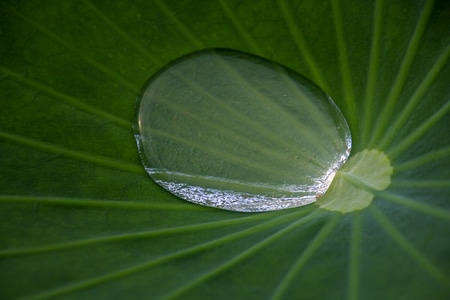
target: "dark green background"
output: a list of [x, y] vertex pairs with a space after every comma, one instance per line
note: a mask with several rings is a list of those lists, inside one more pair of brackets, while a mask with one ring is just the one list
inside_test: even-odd
[[[1, 1], [0, 6], [0, 223], [0, 299], [14, 299], [23, 297], [77, 299], [153, 299], [177, 294], [181, 299], [265, 299], [273, 296], [287, 299], [450, 299], [450, 171], [449, 111], [450, 107], [450, 8], [447, 1], [264, 1], [196, 1], [56, 1]], [[135, 115], [135, 99], [148, 78], [167, 63], [189, 52], [210, 47], [230, 48], [263, 56], [290, 67], [314, 81], [334, 98], [349, 122], [354, 142], [353, 154], [366, 148], [384, 150], [392, 161], [395, 171], [390, 188], [377, 194], [371, 206], [363, 211], [344, 215], [323, 211], [315, 205], [285, 211], [257, 214], [236, 213], [196, 206], [174, 197], [152, 182], [140, 164], [131, 126]]]

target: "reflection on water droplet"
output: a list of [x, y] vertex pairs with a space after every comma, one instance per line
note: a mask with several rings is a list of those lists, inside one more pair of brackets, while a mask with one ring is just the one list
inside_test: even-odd
[[289, 69], [266, 59], [235, 51], [215, 49], [197, 52], [178, 59], [153, 76], [146, 86], [138, 102], [138, 112], [135, 134], [143, 164], [154, 181], [179, 197], [198, 204], [238, 211], [263, 211], [276, 210], [310, 204], [327, 190], [335, 173], [347, 159], [351, 148], [351, 138], [348, 126], [342, 114], [330, 98], [313, 83]]

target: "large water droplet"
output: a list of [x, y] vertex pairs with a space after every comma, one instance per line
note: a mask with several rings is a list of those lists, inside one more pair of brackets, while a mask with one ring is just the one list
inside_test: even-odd
[[203, 205], [238, 211], [269, 211], [310, 204], [327, 190], [336, 172], [347, 159], [351, 146], [351, 138], [348, 126], [343, 116], [330, 97], [310, 81], [289, 69], [266, 59], [235, 51], [215, 49], [197, 52], [178, 59], [153, 76], [147, 84], [138, 102], [138, 113], [135, 134], [143, 164], [154, 181], [180, 198]]

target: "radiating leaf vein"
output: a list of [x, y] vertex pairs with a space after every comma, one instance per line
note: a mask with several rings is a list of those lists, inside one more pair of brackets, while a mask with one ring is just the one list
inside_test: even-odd
[[370, 143], [371, 146], [376, 146], [379, 142], [386, 129], [390, 124], [389, 120], [400, 97], [402, 91], [411, 69], [417, 50], [419, 46], [429, 18], [431, 14], [434, 2], [434, 0], [425, 1], [425, 5], [423, 9], [407, 48], [407, 50], [401, 63], [398, 73], [385, 103], [386, 103], [380, 114], [373, 131]]
[[163, 14], [167, 16], [168, 20], [170, 20], [177, 28], [188, 40], [194, 47], [194, 48], [199, 49], [204, 48], [204, 47], [201, 41], [189, 30], [187, 26], [180, 21], [177, 17], [166, 5], [163, 1], [159, 0], [155, 0], [154, 3], [156, 4]]
[[417, 128], [401, 141], [386, 152], [391, 159], [395, 159], [399, 156], [420, 139], [434, 126], [444, 117], [450, 112], [450, 100], [436, 112], [421, 124]]
[[298, 51], [305, 60], [312, 73], [314, 79], [317, 84], [323, 89], [328, 92], [331, 91], [327, 82], [309, 49], [304, 36], [300, 28], [296, 23], [291, 11], [292, 10], [289, 6], [289, 2], [282, 0], [278, 0], [277, 3], [287, 27], [290, 32], [292, 39], [295, 43]]
[[295, 278], [304, 266], [311, 258], [317, 250], [323, 244], [334, 229], [341, 217], [338, 213], [331, 218], [328, 222], [321, 230], [308, 246], [302, 253], [301, 255], [292, 266], [286, 275], [283, 277], [278, 286], [274, 291], [270, 299], [276, 300], [281, 299], [286, 293], [288, 289], [292, 284]]
[[[158, 210], [168, 210], [197, 211], [204, 211], [210, 209], [203, 206], [188, 204], [189, 203], [179, 204], [169, 203], [141, 202], [129, 200], [122, 200], [124, 201], [105, 199], [81, 198], [75, 198], [51, 196], [41, 196], [19, 195], [0, 195], [0, 202], [5, 203], [14, 203], [33, 204], [38, 203], [48, 205], [64, 206], [83, 207], [87, 208], [110, 209], [135, 210], [141, 210], [139, 211], [147, 210], [151, 211]], [[146, 180], [148, 175], [143, 174]]]
[[147, 59], [149, 60], [157, 66], [162, 66], [163, 62], [159, 59], [150, 53], [150, 51], [145, 48], [139, 43], [127, 32], [122, 29], [113, 21], [109, 18], [90, 1], [88, 0], [82, 0], [102, 21], [113, 29], [113, 31], [117, 33], [132, 46], [138, 51]]
[[344, 92], [344, 100], [347, 106], [345, 113], [351, 127], [355, 126], [357, 124], [356, 119], [358, 113], [356, 107], [355, 97], [353, 84], [350, 70], [350, 66], [349, 61], [345, 39], [344, 32], [342, 15], [339, 1], [331, 1], [332, 13], [333, 11], [334, 26], [336, 31], [338, 48], [339, 55], [338, 57], [340, 65], [341, 71], [342, 80]]
[[227, 16], [236, 29], [237, 31], [244, 39], [253, 51], [258, 55], [262, 56], [263, 54], [262, 52], [255, 41], [242, 25], [235, 13], [231, 10], [229, 6], [225, 0], [219, 0], [220, 5]]
[[375, 7], [373, 27], [373, 35], [370, 53], [368, 76], [364, 105], [364, 119], [362, 123], [364, 127], [361, 133], [362, 140], [361, 144], [366, 145], [369, 139], [370, 130], [373, 125], [373, 121], [374, 111], [373, 112], [378, 71], [380, 54], [381, 49], [383, 20], [383, 12], [384, 0], [377, 0], [375, 3]]
[[391, 183], [391, 187], [406, 187], [410, 189], [435, 189], [450, 188], [450, 180], [401, 180], [396, 180]]
[[400, 173], [408, 171], [422, 166], [450, 156], [450, 147], [445, 147], [443, 148], [438, 150], [432, 151], [411, 160], [395, 165], [394, 172], [396, 173]]
[[450, 281], [448, 277], [431, 262], [412, 244], [407, 240], [404, 236], [380, 210], [372, 206], [371, 209], [372, 212], [378, 222], [383, 229], [392, 240], [404, 251], [420, 266], [430, 274], [431, 276], [447, 285], [450, 285]]
[[39, 82], [29, 79], [10, 70], [3, 66], [0, 66], [0, 71], [6, 74], [11, 78], [27, 85], [50, 96], [63, 101], [69, 105], [76, 108], [84, 111], [91, 114], [99, 117], [105, 120], [113, 122], [115, 124], [127, 129], [131, 128], [132, 123], [129, 121], [88, 104], [75, 97], [62, 93], [58, 91], [51, 87]]
[[161, 229], [128, 233], [122, 234], [106, 235], [71, 241], [63, 242], [35, 247], [17, 248], [1, 250], [0, 253], [0, 257], [11, 256], [20, 256], [54, 252], [70, 249], [91, 246], [101, 244], [119, 242], [130, 240], [152, 238], [160, 236], [166, 236], [201, 230], [210, 230], [215, 228], [228, 227], [235, 225], [249, 223], [251, 222], [265, 220], [269, 218], [270, 214], [256, 214], [250, 216], [204, 223]]
[[128, 172], [139, 173], [143, 173], [144, 169], [139, 165], [103, 156], [97, 155], [92, 154], [84, 152], [78, 150], [68, 149], [55, 145], [28, 137], [16, 134], [4, 132], [0, 131], [0, 138], [43, 151], [65, 156], [71, 158], [73, 158], [90, 163], [93, 163], [102, 166], [116, 169]]
[[42, 33], [58, 43], [64, 46], [66, 49], [75, 54], [94, 67], [115, 80], [122, 85], [133, 92], [137, 93], [140, 89], [140, 87], [124, 78], [120, 75], [111, 69], [101, 64], [92, 58], [86, 55], [85, 52], [80, 50], [63, 39], [57, 35], [31, 19], [20, 13], [14, 8], [8, 4], [4, 2], [0, 2], [0, 5], [7, 9], [10, 12], [20, 19], [24, 21]]
[[272, 234], [256, 244], [221, 264], [212, 270], [205, 273], [177, 289], [164, 297], [165, 300], [178, 298], [194, 287], [200, 284], [207, 284], [207, 281], [217, 276], [235, 266], [239, 263], [272, 244], [278, 239], [285, 235], [318, 216], [318, 213], [313, 213], [303, 217], [304, 213], [299, 210], [300, 214], [296, 217], [300, 219]]
[[447, 210], [416, 200], [412, 200], [406, 197], [399, 195], [394, 194], [390, 192], [384, 191], [376, 195], [384, 199], [395, 203], [409, 208], [417, 211], [424, 214], [450, 221], [450, 212]]
[[103, 275], [81, 281], [75, 282], [65, 286], [59, 287], [34, 295], [33, 295], [32, 299], [45, 299], [64, 295], [65, 294], [72, 293], [110, 282], [124, 277], [131, 276], [137, 273], [142, 272], [162, 264], [205, 251], [245, 237], [283, 223], [288, 222], [293, 218], [297, 218], [299, 213], [297, 211], [288, 215], [283, 215], [268, 221], [228, 235], [185, 249], [171, 253], [153, 260], [137, 264], [127, 268], [122, 269], [118, 271], [113, 271]]
[[396, 135], [401, 131], [402, 127], [408, 120], [416, 107], [420, 102], [420, 101], [427, 91], [431, 88], [432, 84], [442, 69], [446, 64], [450, 57], [450, 44], [436, 61], [416, 90], [395, 120], [392, 126], [388, 128], [384, 135], [384, 137], [379, 146], [382, 149], [386, 148], [390, 144], [391, 144]]
[[350, 257], [349, 272], [349, 285], [348, 300], [358, 300], [358, 291], [360, 283], [360, 274], [361, 246], [362, 230], [361, 213], [355, 213], [353, 219], [353, 225], [351, 237]]

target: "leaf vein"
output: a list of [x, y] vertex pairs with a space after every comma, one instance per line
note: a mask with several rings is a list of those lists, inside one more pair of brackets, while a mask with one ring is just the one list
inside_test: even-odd
[[58, 43], [64, 46], [68, 50], [75, 54], [94, 67], [99, 70], [103, 73], [114, 79], [132, 92], [137, 93], [141, 88], [132, 83], [127, 80], [112, 70], [96, 61], [92, 58], [86, 55], [80, 50], [58, 36], [35, 21], [18, 12], [15, 8], [4, 2], [0, 2], [0, 5], [4, 6], [7, 10], [14, 14], [15, 16], [24, 21], [42, 33]]
[[379, 142], [379, 140], [384, 133], [386, 128], [388, 125], [388, 119], [390, 118], [395, 106], [398, 101], [411, 68], [417, 51], [428, 21], [432, 11], [434, 0], [425, 1], [425, 7], [424, 7], [409, 43], [403, 60], [402, 61], [398, 72], [389, 94], [387, 97], [386, 104], [381, 112], [373, 132], [370, 144], [372, 146]]
[[12, 71], [3, 66], [0, 66], [0, 71], [4, 73], [11, 78], [25, 84], [50, 96], [62, 100], [69, 105], [93, 115], [97, 116], [101, 118], [112, 122], [115, 124], [127, 129], [131, 128], [132, 123], [127, 120], [85, 103], [79, 99], [69, 95], [60, 92], [40, 82], [37, 82], [27, 78]]
[[321, 246], [335, 228], [337, 224], [341, 217], [339, 214], [335, 214], [321, 230], [302, 253], [301, 255], [292, 266], [288, 272], [282, 279], [280, 283], [272, 295], [270, 299], [281, 299], [291, 285], [297, 275], [314, 254]]
[[0, 131], [0, 138], [43, 151], [53, 153], [67, 157], [73, 158], [90, 163], [93, 163], [101, 166], [118, 169], [123, 171], [137, 173], [143, 173], [144, 169], [140, 166], [136, 164], [130, 163], [115, 159], [83, 152], [79, 150], [72, 150], [68, 149], [55, 145], [28, 137], [16, 134], [4, 132]]
[[440, 270], [427, 258], [412, 244], [407, 240], [404, 236], [384, 214], [378, 209], [372, 206], [372, 212], [375, 218], [378, 222], [382, 228], [391, 239], [404, 251], [421, 267], [425, 270], [434, 278], [446, 284], [446, 285], [450, 285], [450, 281], [442, 271]]

